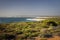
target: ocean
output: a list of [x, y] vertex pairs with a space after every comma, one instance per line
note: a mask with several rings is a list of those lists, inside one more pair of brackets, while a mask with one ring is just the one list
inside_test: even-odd
[[19, 17], [15, 18], [14, 17], [8, 18], [3, 18], [5, 17], [1, 18], [3, 17], [0, 18], [0, 23], [7, 23], [16, 22], [20, 22], [25, 21], [23, 22], [30, 21], [25, 19], [29, 19], [27, 17], [25, 18], [20, 17], [19, 19]]

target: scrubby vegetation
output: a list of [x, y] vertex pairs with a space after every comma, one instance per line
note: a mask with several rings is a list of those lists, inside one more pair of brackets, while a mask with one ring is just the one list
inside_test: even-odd
[[[47, 38], [53, 37], [56, 36], [60, 36], [60, 18], [49, 18], [43, 21], [39, 21], [29, 22], [23, 22], [9, 23], [4, 24], [6, 23], [2, 24], [0, 24], [0, 39], [2, 40], [6, 40], [4, 39], [8, 40], [7, 39], [9, 40], [11, 39], [15, 40], [13, 39], [17, 40], [15, 39], [20, 40], [29, 39], [33, 39], [34, 37]], [[43, 40], [42, 38], [41, 40]], [[45, 38], [45, 40], [46, 40], [46, 39]]]

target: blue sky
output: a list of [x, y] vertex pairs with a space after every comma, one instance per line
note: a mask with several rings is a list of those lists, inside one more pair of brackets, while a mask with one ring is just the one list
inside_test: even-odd
[[8, 17], [19, 16], [23, 15], [34, 16], [32, 15], [36, 16], [34, 15], [47, 16], [60, 16], [60, 0], [0, 0], [0, 17]]

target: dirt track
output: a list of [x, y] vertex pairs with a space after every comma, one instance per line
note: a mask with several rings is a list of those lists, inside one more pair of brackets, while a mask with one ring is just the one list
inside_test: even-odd
[[40, 38], [36, 38], [35, 40], [60, 40], [60, 37], [59, 36], [55, 36], [52, 38], [42, 38], [44, 39]]

